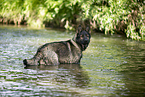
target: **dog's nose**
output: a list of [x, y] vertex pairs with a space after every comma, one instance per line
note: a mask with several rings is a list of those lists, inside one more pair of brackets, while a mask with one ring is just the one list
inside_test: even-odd
[[84, 42], [87, 43], [88, 43], [89, 40], [88, 39], [84, 39]]

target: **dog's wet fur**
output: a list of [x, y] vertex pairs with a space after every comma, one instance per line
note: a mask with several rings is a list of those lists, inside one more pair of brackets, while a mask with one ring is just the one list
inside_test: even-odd
[[28, 66], [29, 65], [42, 65], [40, 64], [47, 65], [51, 65], [68, 64], [79, 64], [82, 57], [82, 51], [84, 51], [88, 46], [90, 42], [91, 35], [90, 34], [91, 30], [90, 32], [90, 28], [88, 25], [85, 30], [84, 29], [83, 31], [81, 26], [79, 26], [75, 35], [72, 39], [66, 41], [62, 41], [58, 42], [47, 43], [38, 48], [37, 52], [34, 56], [33, 58], [29, 59], [24, 59], [23, 61], [24, 65]]

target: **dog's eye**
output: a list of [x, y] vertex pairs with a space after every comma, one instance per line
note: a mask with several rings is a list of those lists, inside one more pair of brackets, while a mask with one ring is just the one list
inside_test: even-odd
[[88, 36], [90, 35], [86, 34], [87, 37], [90, 37]]
[[80, 35], [80, 37], [84, 37], [84, 35]]

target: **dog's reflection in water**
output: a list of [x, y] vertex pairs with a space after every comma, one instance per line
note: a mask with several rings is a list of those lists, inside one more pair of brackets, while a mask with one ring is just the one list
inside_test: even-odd
[[[80, 87], [83, 88], [88, 87], [89, 81], [90, 81], [88, 75], [86, 71], [84, 71], [80, 65], [81, 64], [61, 64], [59, 65], [48, 65], [32, 66], [26, 66], [25, 69], [30, 69], [37, 70], [37, 72], [39, 75], [42, 74], [49, 76], [47, 75], [52, 74], [50, 75], [54, 74], [53, 75], [51, 79], [53, 78], [53, 82], [54, 81], [60, 84], [66, 84], [72, 86]], [[44, 82], [44, 80], [42, 77], [41, 80], [42, 78]]]

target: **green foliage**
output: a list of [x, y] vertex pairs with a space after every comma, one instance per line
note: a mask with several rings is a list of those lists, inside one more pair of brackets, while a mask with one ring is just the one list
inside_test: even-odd
[[2, 0], [1, 2], [0, 0], [1, 6], [0, 15], [8, 21], [8, 20], [13, 21], [16, 23], [19, 23], [22, 19], [24, 14], [23, 13], [23, 7], [22, 3], [23, 5], [23, 0]]
[[115, 33], [125, 33], [128, 38], [131, 38], [137, 40], [144, 40], [145, 34], [145, 7], [144, 0], [1, 0], [0, 3], [0, 16], [1, 20], [0, 22], [6, 23], [10, 23], [12, 20], [16, 25], [18, 24], [19, 25], [25, 22], [30, 26], [37, 27], [53, 26], [54, 27], [63, 27], [66, 29], [70, 30], [74, 30], [75, 26], [76, 25], [82, 23], [86, 23], [86, 20], [92, 27], [92, 28], [104, 31], [105, 34], [109, 34], [113, 35]]

